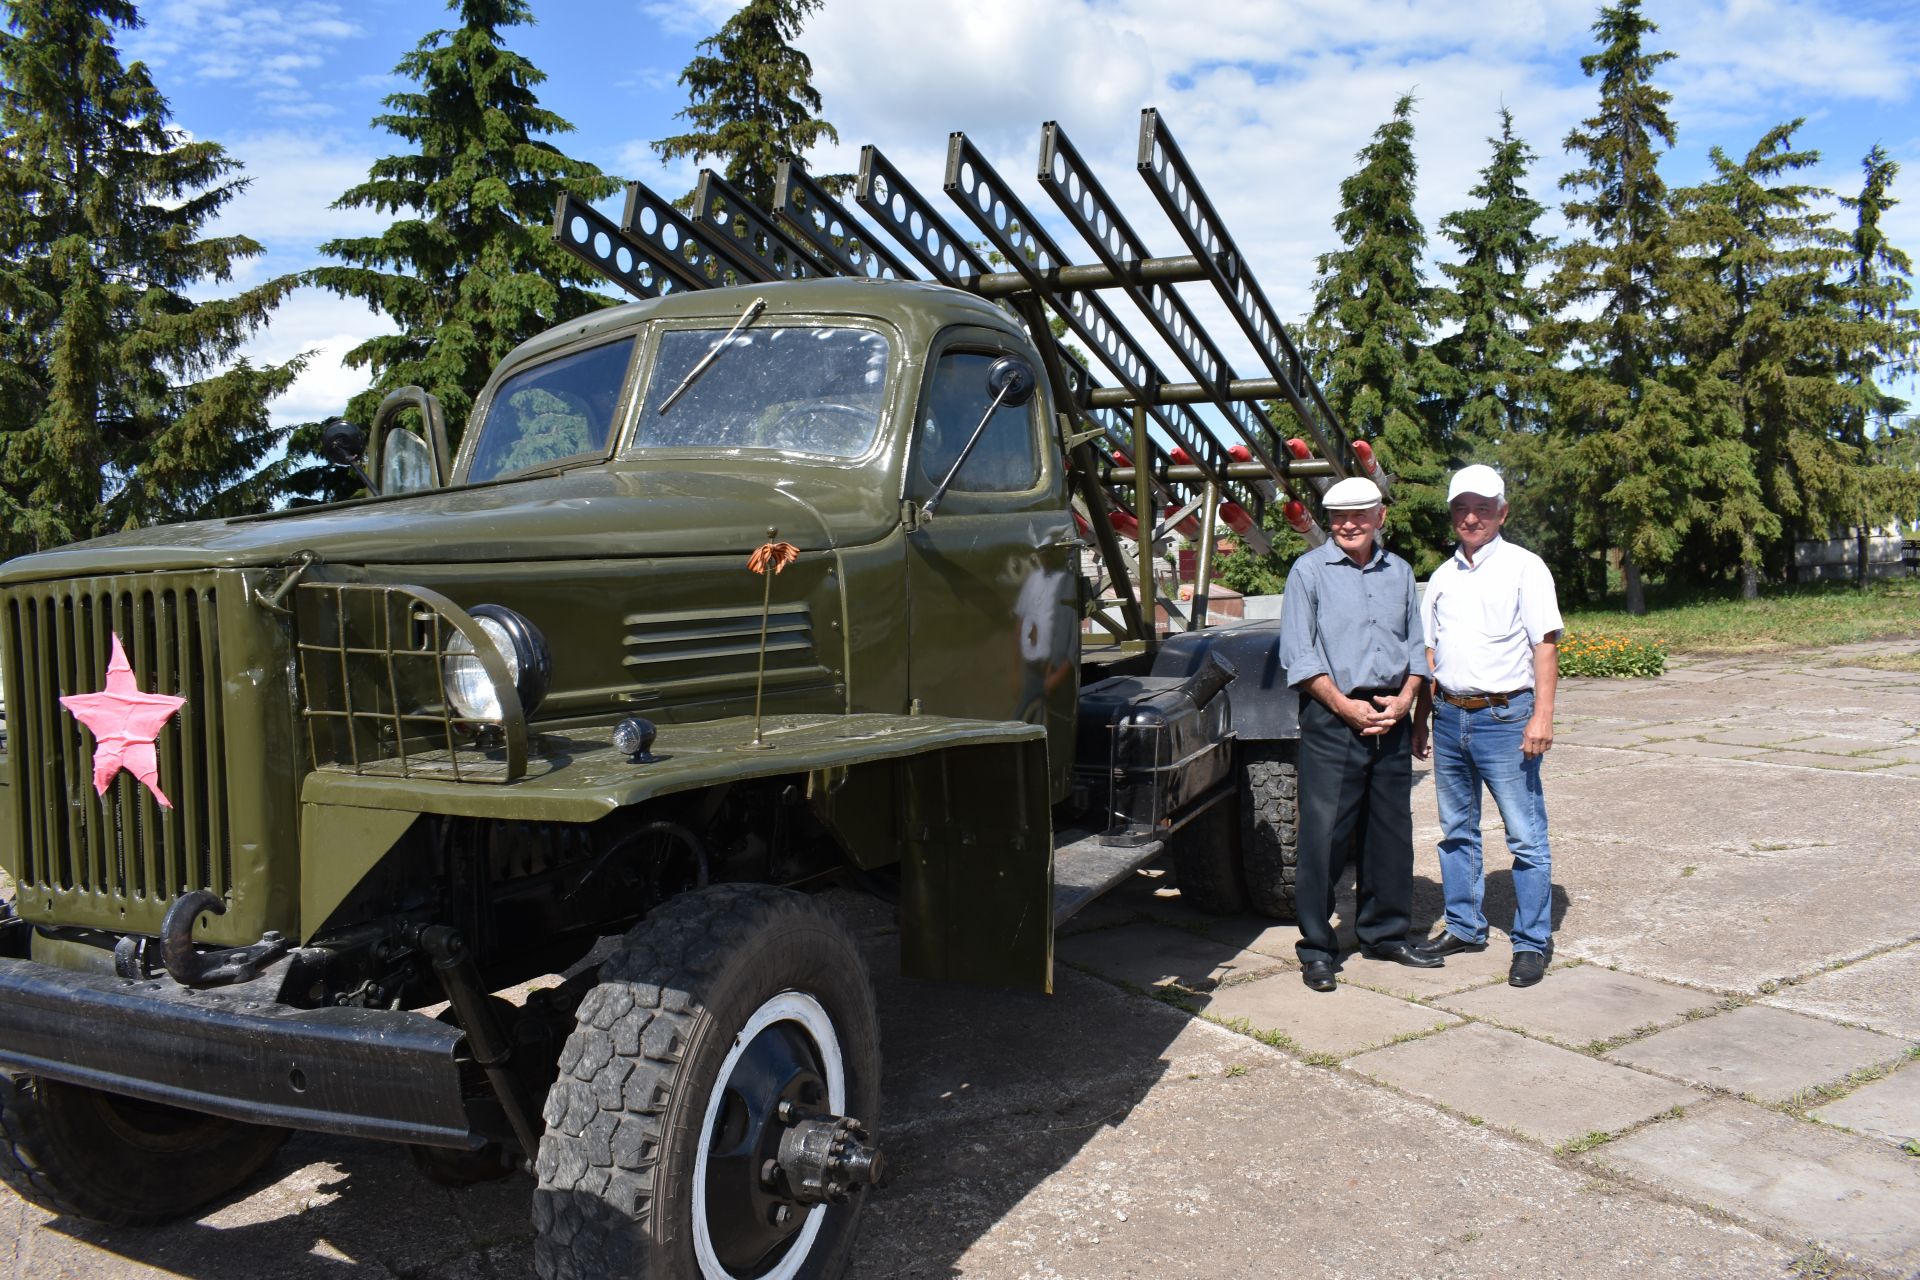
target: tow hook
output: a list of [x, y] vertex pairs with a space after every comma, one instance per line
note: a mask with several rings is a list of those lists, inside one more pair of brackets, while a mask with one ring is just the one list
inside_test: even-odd
[[257, 943], [206, 953], [195, 951], [192, 936], [195, 923], [202, 912], [220, 916], [227, 910], [222, 898], [206, 890], [193, 890], [174, 900], [163, 918], [160, 937], [162, 966], [179, 985], [190, 987], [252, 980], [260, 970], [287, 950], [287, 939], [277, 931], [266, 931]]
[[779, 1121], [789, 1127], [779, 1140], [778, 1169], [793, 1197], [803, 1203], [845, 1203], [854, 1189], [882, 1184], [885, 1174], [885, 1158], [881, 1150], [868, 1144], [868, 1133], [859, 1121], [849, 1117], [807, 1114], [790, 1100], [782, 1100], [777, 1113]]

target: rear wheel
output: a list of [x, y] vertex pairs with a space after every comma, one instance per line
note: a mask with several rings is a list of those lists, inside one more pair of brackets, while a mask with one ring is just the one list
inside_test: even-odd
[[879, 1105], [878, 1027], [866, 967], [845, 928], [819, 904], [803, 895], [763, 886], [722, 885], [676, 897], [649, 917], [600, 968], [600, 982], [582, 1002], [543, 1113], [547, 1126], [536, 1161], [536, 1269], [546, 1279], [610, 1277], [792, 1278], [837, 1276], [849, 1258], [867, 1187], [880, 1175], [880, 1157], [864, 1140]]
[[1182, 897], [1203, 912], [1219, 915], [1237, 914], [1246, 908], [1247, 899], [1236, 814], [1231, 797], [1216, 803], [1175, 832], [1170, 841], [1176, 883]]
[[49, 1210], [119, 1226], [149, 1226], [186, 1214], [237, 1188], [263, 1166], [289, 1135], [285, 1129], [248, 1124], [41, 1078], [0, 1074], [0, 1177], [21, 1196]]
[[1238, 761], [1240, 808], [1240, 839], [1245, 885], [1253, 910], [1282, 921], [1296, 919], [1296, 895], [1298, 807], [1297, 742], [1289, 741], [1239, 743]]

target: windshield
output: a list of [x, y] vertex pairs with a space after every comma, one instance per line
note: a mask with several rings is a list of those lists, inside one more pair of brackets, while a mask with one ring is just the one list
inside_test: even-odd
[[481, 429], [467, 477], [472, 483], [571, 459], [603, 455], [607, 448], [635, 340], [628, 338], [555, 359], [515, 374], [498, 388]]
[[726, 333], [725, 328], [668, 330], [662, 337], [634, 442], [640, 447], [751, 448], [798, 452], [830, 457], [856, 457], [866, 452], [875, 438], [885, 394], [890, 345], [881, 333], [856, 327], [787, 327], [742, 328], [663, 415], [658, 408]]

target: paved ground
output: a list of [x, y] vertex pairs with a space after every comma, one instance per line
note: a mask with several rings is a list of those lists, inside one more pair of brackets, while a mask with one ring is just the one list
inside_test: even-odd
[[[1313, 995], [1298, 982], [1289, 927], [1196, 915], [1151, 874], [1096, 906], [1061, 944], [1058, 991], [1051, 999], [912, 983], [890, 976], [896, 945], [884, 913], [848, 897], [879, 979], [887, 1058], [887, 1145], [899, 1174], [873, 1203], [854, 1272], [862, 1277], [951, 1276], [1920, 1275], [1920, 858], [1920, 676], [1847, 665], [1859, 651], [1833, 650], [1783, 659], [1688, 662], [1658, 681], [1569, 684], [1547, 782], [1555, 838], [1557, 961], [1545, 984], [1523, 992], [1506, 987], [1504, 946], [1423, 972], [1351, 958], [1334, 995]], [[528, 1263], [525, 1178], [454, 1193], [429, 1186], [388, 1148], [299, 1137], [246, 1193], [196, 1222], [149, 1232], [104, 1233], [1, 1196], [0, 1273], [25, 1276], [482, 1277], [525, 1275]], [[1416, 911], [1424, 925], [1439, 913], [1431, 787], [1415, 794], [1421, 846]], [[1508, 875], [1489, 874], [1492, 915], [1512, 909]]]

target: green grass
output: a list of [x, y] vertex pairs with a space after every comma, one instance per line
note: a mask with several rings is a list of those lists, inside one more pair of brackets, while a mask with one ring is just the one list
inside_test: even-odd
[[1637, 618], [1626, 613], [1619, 597], [1610, 597], [1602, 607], [1567, 611], [1564, 616], [1569, 631], [1609, 635], [1659, 645], [1675, 653], [1710, 654], [1766, 653], [1892, 638], [1920, 639], [1920, 579], [1879, 580], [1864, 591], [1839, 583], [1767, 587], [1755, 601], [1739, 600], [1736, 588], [1683, 592], [1656, 586], [1648, 589], [1648, 614]]

